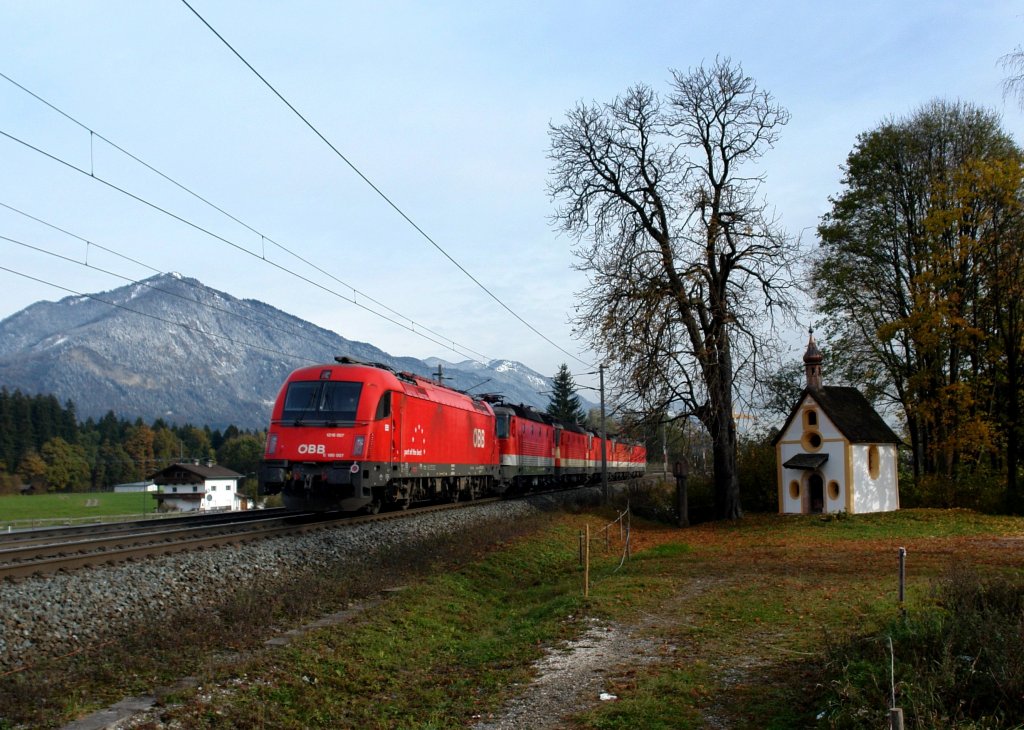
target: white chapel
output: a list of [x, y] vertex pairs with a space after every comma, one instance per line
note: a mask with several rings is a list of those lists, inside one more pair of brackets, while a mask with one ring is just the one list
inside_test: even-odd
[[805, 357], [806, 386], [773, 444], [776, 450], [779, 512], [785, 514], [834, 513], [844, 511], [849, 514], [891, 511], [899, 508], [897, 463], [898, 447], [901, 442], [860, 391], [852, 387], [823, 386], [821, 379], [822, 356], [811, 332]]

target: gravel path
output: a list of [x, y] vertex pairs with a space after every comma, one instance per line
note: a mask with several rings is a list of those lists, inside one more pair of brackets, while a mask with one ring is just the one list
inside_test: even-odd
[[657, 660], [661, 647], [640, 635], [637, 628], [595, 622], [580, 638], [551, 650], [534, 665], [536, 677], [523, 693], [507, 705], [499, 716], [482, 720], [472, 727], [476, 730], [547, 730], [563, 727], [564, 718], [585, 710], [603, 701], [613, 701], [617, 698], [607, 692], [608, 679], [616, 677], [616, 670], [627, 666], [634, 668]]
[[[485, 718], [473, 726], [473, 730], [552, 730], [572, 726], [566, 718], [588, 710], [602, 702], [617, 701], [616, 697], [608, 691], [616, 679], [638, 668], [663, 661], [677, 653], [678, 647], [657, 641], [658, 628], [668, 622], [678, 622], [678, 616], [672, 618], [669, 612], [656, 611], [645, 615], [637, 625], [623, 625], [592, 620], [590, 628], [575, 640], [549, 650], [534, 666], [536, 673], [533, 681], [495, 717]], [[687, 602], [717, 583], [710, 579], [695, 579], [667, 603], [677, 605]]]

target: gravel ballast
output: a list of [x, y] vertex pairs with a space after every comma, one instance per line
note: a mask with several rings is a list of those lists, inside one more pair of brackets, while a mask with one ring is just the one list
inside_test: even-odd
[[46, 658], [70, 654], [114, 637], [133, 624], [185, 608], [194, 609], [223, 602], [225, 593], [299, 571], [356, 562], [377, 550], [480, 528], [497, 520], [519, 520], [569, 501], [591, 501], [600, 490], [585, 489], [412, 516], [369, 524], [334, 528], [305, 534], [159, 557], [144, 561], [112, 565], [0, 584], [0, 653], [0, 673], [11, 672]]

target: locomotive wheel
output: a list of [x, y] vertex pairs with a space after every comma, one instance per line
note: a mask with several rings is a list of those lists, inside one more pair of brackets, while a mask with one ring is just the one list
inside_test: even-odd
[[379, 513], [382, 505], [380, 498], [374, 498], [371, 502], [366, 505], [365, 509], [367, 514], [374, 515]]

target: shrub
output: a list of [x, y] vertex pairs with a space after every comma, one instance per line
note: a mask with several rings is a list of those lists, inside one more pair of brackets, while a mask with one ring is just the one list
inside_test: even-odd
[[830, 650], [828, 666], [835, 676], [830, 685], [829, 725], [844, 728], [884, 727], [892, 690], [889, 639], [893, 648], [896, 705], [903, 707], [906, 727], [995, 727], [1018, 726], [1024, 723], [1024, 647], [1024, 584], [1019, 577], [984, 579], [968, 569], [954, 570], [933, 589], [934, 602], [914, 614], [894, 619], [881, 634], [858, 637]]
[[[676, 481], [671, 477], [667, 479], [649, 480], [637, 480], [629, 483], [625, 490], [619, 490], [614, 493], [611, 502], [614, 507], [621, 510], [628, 504], [633, 514], [655, 521], [671, 524], [677, 524], [678, 514], [676, 499]], [[714, 506], [711, 477], [699, 475], [695, 476], [691, 475], [687, 482], [689, 520], [691, 524], [713, 520]]]
[[755, 437], [741, 437], [737, 444], [737, 470], [742, 504], [745, 511], [756, 512], [769, 512], [773, 513], [778, 511], [778, 495], [776, 454], [769, 433]]
[[962, 472], [954, 477], [935, 475], [922, 475], [915, 481], [909, 483], [901, 482], [901, 506], [908, 507], [964, 508], [991, 514], [998, 513], [1004, 509], [1006, 479], [1004, 475], [985, 469], [979, 469], [969, 472]]

